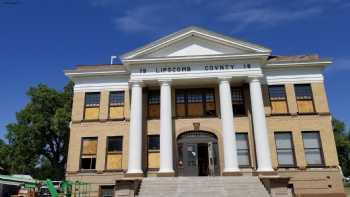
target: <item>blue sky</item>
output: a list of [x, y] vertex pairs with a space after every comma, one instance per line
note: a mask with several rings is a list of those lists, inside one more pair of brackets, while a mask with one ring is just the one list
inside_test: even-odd
[[293, 1], [263, 0], [256, 1], [250, 0], [236, 1], [228, 0], [169, 0], [150, 1], [140, 0], [56, 0], [0, 0], [0, 63], [1, 73], [0, 82], [2, 86], [0, 108], [0, 136], [4, 136], [6, 124], [15, 121], [15, 112], [20, 110], [28, 100], [25, 94], [27, 88], [42, 82], [60, 90], [68, 80], [63, 74], [63, 70], [78, 64], [92, 64], [109, 63], [110, 55], [119, 55], [168, 34], [190, 25], [194, 25], [265, 46], [272, 49], [275, 55], [319, 54], [323, 57], [333, 58], [334, 62], [325, 72], [326, 84], [330, 107], [334, 116], [350, 124], [349, 106], [348, 101], [350, 97], [350, 21], [350, 2], [346, 0], [297, 0]]

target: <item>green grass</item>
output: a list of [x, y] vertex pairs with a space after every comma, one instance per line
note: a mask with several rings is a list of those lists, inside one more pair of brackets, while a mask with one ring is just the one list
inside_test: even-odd
[[345, 191], [347, 193], [347, 197], [348, 195], [350, 197], [350, 183], [346, 183], [345, 185], [344, 183]]

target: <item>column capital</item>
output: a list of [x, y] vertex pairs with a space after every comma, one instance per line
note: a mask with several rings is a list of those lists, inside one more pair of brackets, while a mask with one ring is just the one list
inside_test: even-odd
[[226, 82], [230, 82], [232, 79], [232, 77], [218, 77], [217, 79], [219, 83]]
[[170, 85], [172, 82], [172, 80], [170, 79], [159, 79], [158, 82], [162, 85]]
[[248, 77], [247, 80], [249, 82], [261, 82], [261, 79], [263, 78], [259, 77]]
[[130, 80], [129, 83], [132, 87], [144, 87], [144, 85], [143, 81], [139, 80]]

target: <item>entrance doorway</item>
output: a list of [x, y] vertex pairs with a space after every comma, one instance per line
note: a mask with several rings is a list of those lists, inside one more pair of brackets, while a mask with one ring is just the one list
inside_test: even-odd
[[180, 176], [215, 176], [219, 175], [219, 167], [218, 148], [217, 139], [215, 135], [205, 131], [190, 131], [180, 135], [177, 140], [178, 150], [178, 160], [177, 164], [178, 170]]

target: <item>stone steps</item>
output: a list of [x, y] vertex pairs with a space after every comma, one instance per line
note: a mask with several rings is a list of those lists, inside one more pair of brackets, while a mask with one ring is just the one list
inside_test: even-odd
[[246, 197], [269, 197], [268, 193], [258, 178], [254, 176], [239, 176], [235, 177], [154, 177], [144, 178], [141, 185], [139, 195], [141, 197], [159, 197], [163, 196], [172, 197], [215, 197], [243, 196]]

